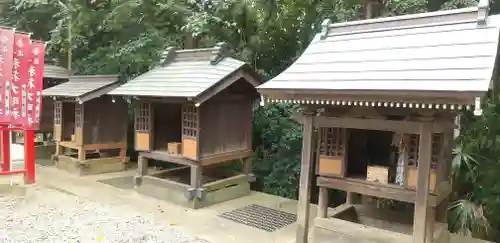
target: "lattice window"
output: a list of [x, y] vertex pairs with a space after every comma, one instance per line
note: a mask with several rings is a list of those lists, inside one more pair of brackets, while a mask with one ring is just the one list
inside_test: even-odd
[[62, 122], [62, 102], [58, 101], [55, 101], [54, 104], [54, 124], [60, 125]]
[[197, 137], [197, 131], [198, 109], [193, 105], [184, 105], [182, 109], [182, 118], [183, 116], [182, 125], [182, 135], [184, 136], [193, 137]]
[[82, 117], [83, 119], [83, 104], [76, 104], [75, 107], [75, 127], [81, 128], [83, 124]]
[[320, 155], [333, 156], [344, 156], [345, 150], [344, 148], [346, 144], [346, 129], [340, 128], [320, 128], [319, 132], [320, 136]]
[[[419, 141], [419, 135], [417, 134], [411, 134], [410, 137], [409, 151], [408, 164], [409, 166], [418, 167], [418, 163]], [[443, 135], [444, 134], [440, 133], [438, 134], [434, 134], [432, 135], [431, 162], [431, 168], [436, 170], [437, 162], [439, 160], [439, 156], [441, 148]]]
[[138, 131], [148, 132], [151, 131], [151, 104], [149, 103], [139, 103], [135, 114], [135, 130]]

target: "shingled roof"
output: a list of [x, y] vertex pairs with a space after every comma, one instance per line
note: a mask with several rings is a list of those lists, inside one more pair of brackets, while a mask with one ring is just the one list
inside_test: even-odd
[[79, 76], [70, 76], [69, 81], [49, 88], [43, 90], [42, 95], [44, 96], [72, 98], [81, 103], [82, 103], [105, 94], [119, 86], [118, 75], [83, 75]]
[[54, 65], [46, 64], [44, 66], [44, 75], [43, 73], [44, 78], [63, 79], [68, 79], [69, 77], [69, 71], [66, 69], [62, 67]]
[[243, 77], [250, 83], [255, 86], [261, 84], [260, 79], [245, 62], [229, 57], [229, 51], [224, 43], [219, 43], [215, 47], [211, 48], [176, 50], [172, 46], [165, 51], [160, 65], [145, 73], [129, 81], [123, 85], [108, 94], [112, 95], [135, 96], [190, 98], [198, 99], [210, 89], [223, 82], [234, 82]]
[[[403, 16], [331, 24], [329, 20], [323, 22], [321, 33], [317, 34], [305, 52], [286, 70], [273, 79], [258, 87], [259, 92], [272, 101], [287, 101], [297, 103], [311, 102], [318, 103], [341, 103], [380, 104], [391, 100], [389, 96], [396, 100], [410, 100], [416, 96], [427, 99], [441, 99], [441, 104], [473, 104], [478, 96], [483, 96], [488, 89], [493, 75], [498, 46], [500, 20], [499, 16], [487, 16], [489, 2], [482, 0], [478, 7]], [[368, 95], [378, 95], [379, 98], [359, 98]], [[359, 97], [353, 100], [345, 97]]]

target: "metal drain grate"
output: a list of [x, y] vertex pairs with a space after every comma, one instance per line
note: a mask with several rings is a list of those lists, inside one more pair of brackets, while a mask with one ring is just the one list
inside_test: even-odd
[[264, 230], [270, 232], [276, 231], [276, 230], [286, 226], [296, 221], [297, 216], [294, 214], [270, 208], [254, 204], [252, 204], [242, 208], [236, 209], [232, 211], [223, 213], [218, 216], [241, 224], [242, 224]]
[[98, 182], [110, 185], [117, 188], [124, 189], [132, 189], [134, 188], [133, 181], [133, 176], [127, 176], [123, 177], [118, 177], [109, 179], [99, 180]]

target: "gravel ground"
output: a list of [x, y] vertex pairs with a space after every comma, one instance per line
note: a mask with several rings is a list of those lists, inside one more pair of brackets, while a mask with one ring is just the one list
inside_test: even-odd
[[0, 243], [32, 243], [72, 243], [103, 242], [158, 243], [162, 242], [169, 243], [210, 243], [207, 241], [187, 235], [171, 225], [164, 225], [155, 221], [155, 217], [168, 217], [168, 214], [159, 212], [142, 215], [125, 205], [106, 205], [98, 203], [89, 199], [80, 197], [56, 190], [36, 186], [29, 189], [28, 197], [10, 196], [0, 196]]

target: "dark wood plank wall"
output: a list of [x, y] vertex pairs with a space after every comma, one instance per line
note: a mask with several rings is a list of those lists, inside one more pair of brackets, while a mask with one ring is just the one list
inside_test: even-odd
[[128, 111], [128, 105], [124, 99], [116, 98], [113, 104], [111, 96], [102, 96], [100, 97], [84, 103], [84, 120], [83, 133], [84, 135], [83, 140], [84, 144], [104, 144], [111, 143], [126, 142], [127, 137]]
[[[53, 97], [43, 97], [42, 104], [41, 118], [39, 131], [45, 133], [51, 133], [53, 132], [54, 120], [54, 102], [52, 98]], [[46, 89], [57, 85], [68, 81], [69, 80], [63, 79], [61, 80], [45, 78], [43, 80], [43, 89]]]
[[53, 132], [54, 118], [54, 103], [53, 99], [48, 97], [44, 97], [42, 103], [42, 109], [41, 114], [40, 127], [39, 131], [42, 132], [47, 133], [51, 133]]
[[75, 122], [75, 104], [71, 102], [63, 102], [62, 105], [62, 140], [65, 141], [71, 141], [71, 136], [74, 132], [75, 128], [74, 126]]
[[247, 149], [251, 149], [251, 145], [250, 141], [252, 120], [252, 104], [251, 100], [236, 100], [226, 101], [222, 99], [208, 101], [200, 107], [200, 129], [201, 157], [216, 154]]

